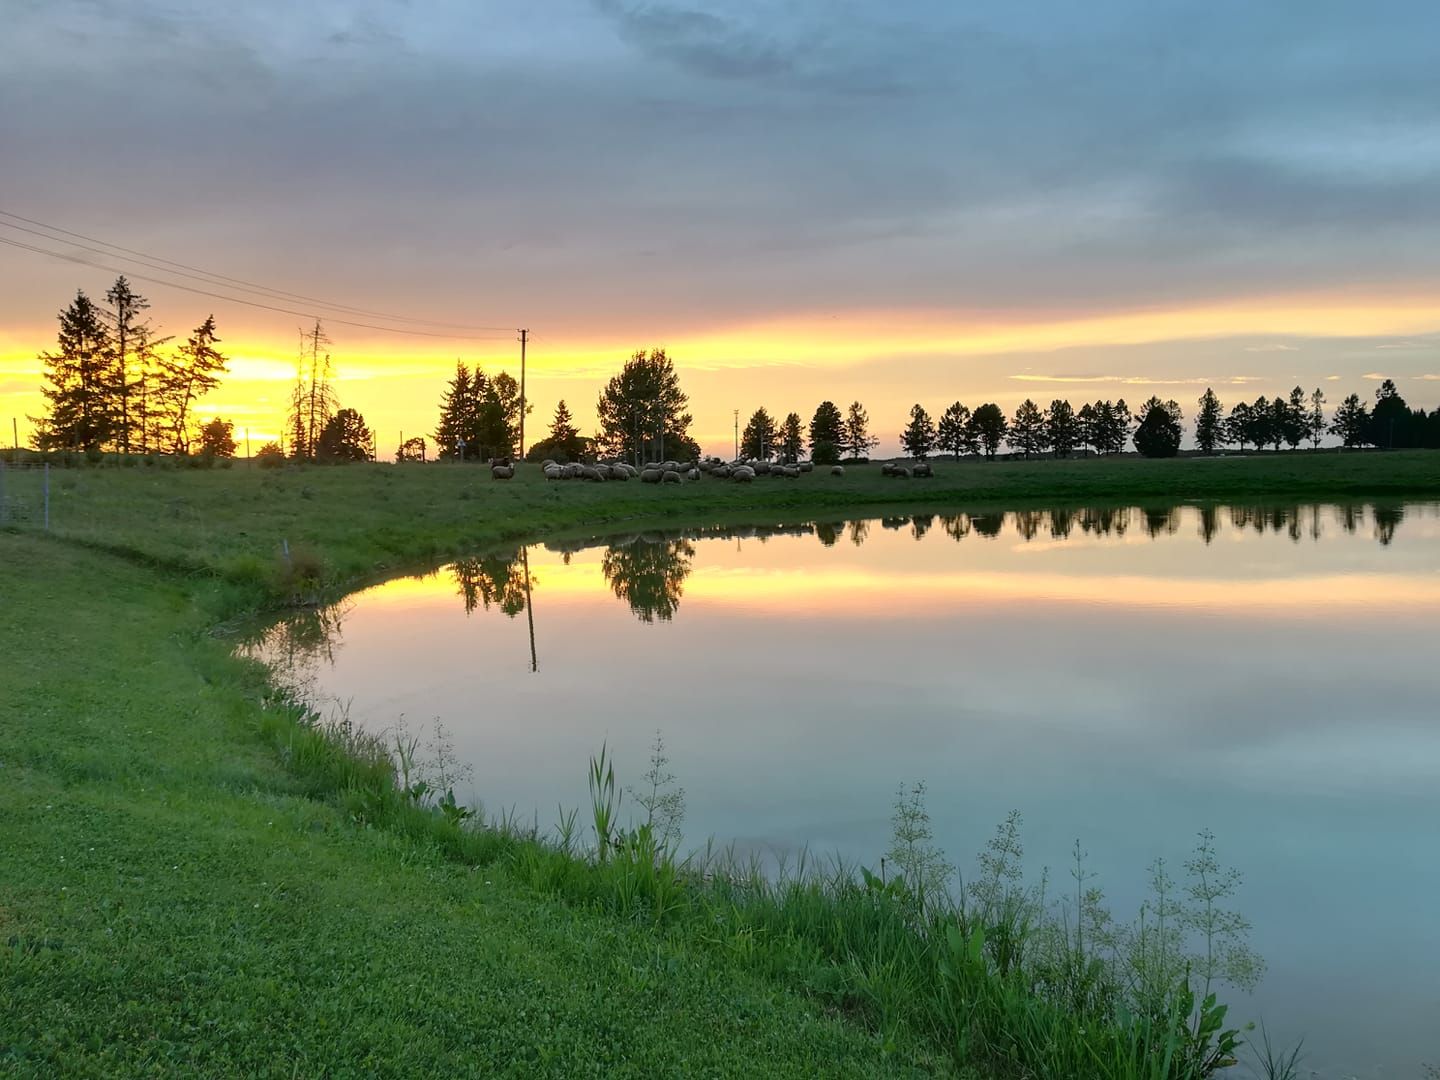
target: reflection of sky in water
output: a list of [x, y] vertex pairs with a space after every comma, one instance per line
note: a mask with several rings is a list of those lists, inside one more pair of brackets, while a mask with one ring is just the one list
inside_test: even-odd
[[[382, 585], [356, 596], [329, 661], [314, 673], [321, 691], [349, 701], [351, 718], [375, 728], [443, 719], [486, 807], [539, 811], [542, 822], [583, 801], [586, 757], [607, 739], [626, 782], [637, 783], [657, 727], [689, 796], [687, 835], [793, 853], [804, 848], [873, 862], [887, 844], [892, 796], [900, 781], [926, 780], [937, 836], [964, 869], [1009, 808], [1023, 810], [1028, 856], [1063, 883], [1068, 850], [1079, 836], [1119, 915], [1134, 913], [1148, 862], [1163, 854], [1178, 868], [1198, 828], [1212, 828], [1223, 856], [1248, 878], [1240, 900], [1270, 972], [1252, 1001], [1232, 994], [1239, 1012], [1261, 1012], [1282, 1039], [1306, 1034], [1309, 1061], [1326, 1075], [1407, 1076], [1421, 1059], [1440, 1060], [1440, 900], [1440, 673], [1435, 618], [1440, 606], [1440, 506], [1358, 515], [1330, 507], [1269, 512], [1177, 510], [1089, 516], [1014, 515], [985, 522], [941, 515], [771, 537], [627, 536], [602, 547], [531, 546], [531, 609], [524, 611], [522, 563], [502, 558], [464, 572], [493, 606], [466, 613], [454, 571]], [[531, 673], [527, 615], [533, 615], [539, 673]], [[631, 598], [654, 619], [643, 623], [620, 596]]]

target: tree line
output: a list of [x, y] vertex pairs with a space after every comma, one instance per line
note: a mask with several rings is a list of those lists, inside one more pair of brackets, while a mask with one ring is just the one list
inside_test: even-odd
[[[47, 406], [44, 416], [29, 418], [36, 427], [37, 449], [82, 452], [97, 461], [104, 453], [188, 455], [195, 451], [207, 458], [232, 458], [237, 450], [233, 421], [217, 417], [201, 424], [195, 416], [199, 402], [218, 387], [228, 367], [213, 314], [207, 316], [182, 344], [160, 334], [146, 313], [151, 305], [121, 274], [97, 304], [82, 289], [58, 315], [57, 348], [39, 354], [43, 369], [42, 394]], [[333, 389], [328, 339], [319, 320], [302, 335], [296, 380], [288, 406], [285, 429], [290, 439], [289, 458], [310, 461], [367, 461], [374, 457], [372, 433], [357, 410], [340, 407]], [[283, 462], [287, 452], [279, 443], [269, 443], [257, 455], [262, 463]]]
[[39, 354], [43, 370], [42, 394], [48, 408], [43, 416], [29, 418], [36, 426], [35, 442], [38, 449], [78, 451], [97, 456], [106, 452], [188, 454], [196, 443], [202, 451], [223, 456], [234, 453], [233, 424], [217, 418], [202, 426], [195, 419], [196, 404], [219, 384], [228, 359], [216, 348], [220, 342], [213, 314], [206, 317], [183, 343], [168, 348], [173, 338], [159, 335], [146, 313], [151, 304], [121, 275], [97, 303], [80, 289], [72, 302], [58, 314], [57, 348]]

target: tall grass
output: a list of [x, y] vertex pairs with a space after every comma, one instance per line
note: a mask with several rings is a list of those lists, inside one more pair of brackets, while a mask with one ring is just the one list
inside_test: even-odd
[[[1219, 864], [1211, 835], [1201, 833], [1182, 883], [1174, 882], [1162, 861], [1151, 866], [1149, 897], [1133, 921], [1113, 920], [1077, 846], [1070, 890], [1051, 897], [1047, 880], [1025, 881], [1020, 815], [1009, 815], [980, 854], [970, 879], [959, 879], [932, 838], [923, 785], [901, 790], [895, 805], [894, 838], [879, 871], [803, 858], [773, 868], [714, 847], [683, 857], [675, 846], [683, 798], [663, 800], [673, 781], [658, 743], [636, 824], [622, 819], [622, 788], [607, 746], [589, 761], [590, 829], [581, 831], [577, 812], [563, 810], [550, 832], [509, 812], [488, 818], [482, 807], [457, 808], [452, 790], [426, 781], [436, 766], [417, 761], [417, 741], [401, 732], [391, 742], [359, 731], [342, 717], [328, 721], [283, 700], [267, 711], [266, 729], [309, 792], [333, 796], [361, 825], [393, 828], [473, 866], [503, 865], [513, 877], [546, 894], [685, 936], [733, 962], [830, 1004], [893, 1040], [922, 1038], [960, 1068], [979, 1068], [996, 1077], [1178, 1080], [1210, 1076], [1234, 1064], [1242, 1033], [1228, 1025], [1218, 986], [1252, 987], [1263, 967], [1244, 942], [1249, 924], [1230, 907], [1239, 877]], [[1297, 1059], [1275, 1052], [1266, 1040], [1263, 1054], [1284, 1077]]]

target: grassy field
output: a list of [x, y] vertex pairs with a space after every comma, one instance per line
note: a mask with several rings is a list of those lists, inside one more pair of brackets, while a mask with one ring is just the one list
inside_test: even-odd
[[[954, 1071], [957, 1000], [938, 995], [922, 1009], [899, 999], [934, 959], [917, 951], [904, 969], [873, 950], [882, 930], [913, 946], [901, 900], [860, 890], [846, 900], [875, 933], [846, 941], [825, 901], [796, 894], [813, 925], [751, 903], [664, 920], [610, 910], [583, 861], [473, 833], [403, 803], [389, 777], [343, 757], [209, 631], [217, 622], [298, 594], [332, 589], [506, 539], [635, 523], [782, 519], [847, 507], [1249, 498], [1277, 500], [1440, 495], [1440, 454], [1401, 453], [1147, 462], [940, 463], [934, 481], [882, 479], [874, 467], [743, 486], [712, 480], [672, 489], [629, 484], [544, 483], [533, 468], [502, 484], [482, 469], [450, 466], [216, 471], [138, 467], [54, 470], [51, 535], [0, 531], [0, 1074], [14, 1075], [660, 1075], [873, 1075]], [[1031, 1034], [1041, 1044], [1069, 1021], [1050, 1010]], [[993, 1022], [1021, 1024], [1016, 1000], [999, 996]]]

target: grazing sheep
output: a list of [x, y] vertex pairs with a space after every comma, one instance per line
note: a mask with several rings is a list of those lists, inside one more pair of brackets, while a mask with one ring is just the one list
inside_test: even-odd
[[632, 472], [627, 467], [620, 465], [615, 465], [609, 469], [609, 480], [627, 481], [631, 478]]
[[912, 472], [911, 468], [898, 466], [893, 469], [891, 475], [898, 478], [909, 478], [912, 476]]
[[541, 463], [542, 469], [547, 469], [558, 464], [552, 459], [547, 458]]
[[497, 467], [513, 467], [512, 459], [509, 456], [490, 458], [489, 463], [492, 468]]
[[801, 474], [801, 470], [797, 465], [785, 466], [784, 473], [785, 477], [791, 479], [797, 479]]
[[591, 481], [600, 481], [602, 478], [597, 469], [589, 466], [581, 466], [579, 475], [583, 479]]
[[686, 480], [695, 481], [699, 479], [701, 475], [701, 473], [698, 467], [692, 467], [685, 476]]
[[742, 465], [735, 468], [732, 472], [731, 476], [734, 481], [747, 483], [753, 481], [757, 475], [755, 469], [747, 465]]
[[661, 482], [667, 484], [678, 484], [684, 482], [680, 472], [673, 470], [666, 470], [662, 473]]
[[809, 473], [813, 471], [814, 465], [812, 461], [803, 461], [798, 464], [799, 473]]
[[598, 464], [592, 467], [597, 474], [599, 479], [606, 480], [610, 478], [611, 470], [609, 466], [604, 464]]
[[724, 479], [730, 478], [732, 471], [732, 467], [728, 465], [720, 465], [712, 468], [711, 475]]
[[644, 483], [660, 483], [663, 475], [661, 470], [653, 468], [648, 468], [641, 471], [639, 478]]
[[559, 480], [564, 478], [564, 471], [557, 465], [552, 464], [544, 466], [543, 471], [546, 481], [552, 481]]
[[771, 470], [771, 463], [767, 461], [756, 461], [750, 465], [756, 475], [768, 475]]
[[507, 480], [513, 478], [515, 470], [513, 466], [507, 465], [495, 465], [491, 467], [492, 478], [499, 480]]
[[932, 465], [928, 462], [923, 461], [916, 464], [912, 469], [912, 473], [914, 477], [932, 478], [933, 474]]
[[881, 465], [881, 475], [888, 477], [896, 475], [897, 467], [891, 463], [888, 462]]
[[830, 474], [835, 477], [843, 477], [845, 474], [845, 470], [843, 466], [837, 464], [830, 467]]

